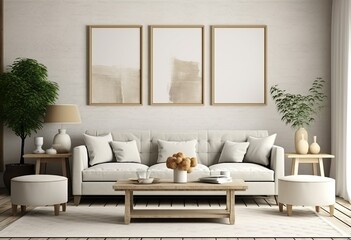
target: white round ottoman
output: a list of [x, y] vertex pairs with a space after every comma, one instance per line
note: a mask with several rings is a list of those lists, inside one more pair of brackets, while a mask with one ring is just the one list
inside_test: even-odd
[[21, 211], [23, 214], [26, 210], [26, 206], [33, 206], [54, 205], [54, 211], [55, 215], [59, 215], [60, 205], [62, 205], [62, 210], [66, 212], [66, 204], [68, 200], [68, 195], [67, 178], [65, 177], [54, 175], [27, 175], [23, 176], [17, 177], [11, 179], [11, 192], [12, 214], [16, 216], [17, 210], [17, 205], [21, 205]]
[[330, 210], [330, 216], [334, 216], [335, 192], [335, 180], [331, 178], [312, 175], [292, 175], [283, 177], [278, 180], [278, 195], [279, 211], [282, 212], [283, 210], [283, 205], [286, 204], [287, 210], [287, 214], [289, 217], [292, 213], [292, 206], [315, 206], [316, 211], [319, 212], [319, 206], [329, 206]]

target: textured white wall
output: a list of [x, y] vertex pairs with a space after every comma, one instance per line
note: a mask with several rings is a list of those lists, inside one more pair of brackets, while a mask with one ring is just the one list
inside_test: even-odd
[[[170, 129], [174, 130], [201, 129], [267, 129], [272, 133], [279, 133], [276, 142], [288, 151], [293, 151], [293, 130], [281, 121], [267, 90], [268, 102], [266, 106], [237, 106], [215, 107], [210, 105], [210, 24], [267, 24], [267, 80], [268, 88], [275, 84], [292, 92], [306, 93], [315, 77], [320, 76], [327, 80], [327, 96], [330, 92], [330, 46], [331, 0], [183, 0], [67, 0], [63, 1], [51, 0], [4, 0], [4, 61], [7, 66], [17, 57], [27, 57], [36, 59], [48, 67], [50, 80], [57, 82], [60, 87], [59, 103], [74, 103], [79, 105], [83, 124], [66, 126], [73, 140], [74, 146], [82, 142], [81, 133], [88, 128], [119, 129], [155, 129], [159, 130]], [[198, 24], [205, 25], [205, 105], [194, 107], [148, 106], [148, 26], [152, 24]], [[87, 25], [91, 24], [140, 24], [144, 26], [143, 42], [144, 46], [143, 59], [143, 106], [129, 107], [95, 107], [87, 105]], [[327, 153], [330, 149], [330, 99], [328, 99], [326, 108], [322, 111], [313, 125], [308, 128], [310, 134], [309, 141], [316, 134], [323, 151]], [[5, 163], [17, 162], [19, 156], [20, 145], [19, 138], [6, 128], [4, 135]], [[48, 148], [59, 126], [46, 124], [43, 129], [27, 140], [26, 150], [30, 152], [33, 148], [33, 136], [44, 136], [44, 147]], [[290, 162], [286, 160], [286, 170], [290, 168]], [[309, 166], [303, 170], [310, 172]]]

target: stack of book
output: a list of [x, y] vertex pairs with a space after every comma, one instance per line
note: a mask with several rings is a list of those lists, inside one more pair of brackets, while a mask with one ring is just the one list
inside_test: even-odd
[[232, 178], [225, 175], [219, 175], [215, 176], [211, 176], [199, 178], [200, 183], [201, 182], [212, 183], [218, 184], [232, 182]]

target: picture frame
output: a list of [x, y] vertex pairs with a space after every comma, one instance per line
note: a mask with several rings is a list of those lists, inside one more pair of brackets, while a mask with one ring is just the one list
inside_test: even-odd
[[142, 51], [143, 27], [140, 25], [88, 25], [89, 65], [88, 69], [89, 83], [89, 105], [142, 105]]
[[267, 88], [266, 79], [266, 41], [267, 35], [266, 31], [267, 27], [264, 25], [211, 25], [211, 105], [265, 105]]
[[150, 60], [149, 64], [150, 84], [150, 105], [204, 105], [204, 25], [151, 25], [149, 28], [149, 52]]

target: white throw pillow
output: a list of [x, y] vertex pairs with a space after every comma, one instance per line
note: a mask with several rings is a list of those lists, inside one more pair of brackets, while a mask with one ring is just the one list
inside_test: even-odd
[[109, 144], [109, 143], [113, 141], [111, 133], [108, 134], [104, 136], [93, 136], [85, 134], [84, 135], [84, 140], [87, 147], [90, 160], [89, 163], [91, 165], [95, 165], [100, 163], [111, 162], [113, 159], [113, 155], [112, 150]]
[[110, 143], [111, 145], [116, 158], [117, 162], [130, 162], [141, 163], [140, 155], [138, 150], [136, 141], [134, 140], [126, 142], [114, 141], [113, 141]]
[[243, 160], [249, 146], [249, 142], [236, 142], [226, 141], [225, 143], [219, 159], [219, 163], [232, 162], [236, 163], [241, 162], [243, 162]]
[[270, 162], [270, 157], [272, 146], [274, 145], [275, 139], [277, 134], [274, 134], [267, 137], [262, 138], [258, 138], [249, 136], [248, 138], [249, 146], [247, 152], [245, 156], [244, 162], [249, 162], [256, 163], [261, 165], [268, 166]]
[[187, 157], [197, 157], [196, 150], [197, 140], [183, 141], [172, 141], [158, 140], [158, 156], [157, 163], [159, 163], [166, 162], [167, 158], [171, 156], [176, 153], [180, 152], [184, 153]]

